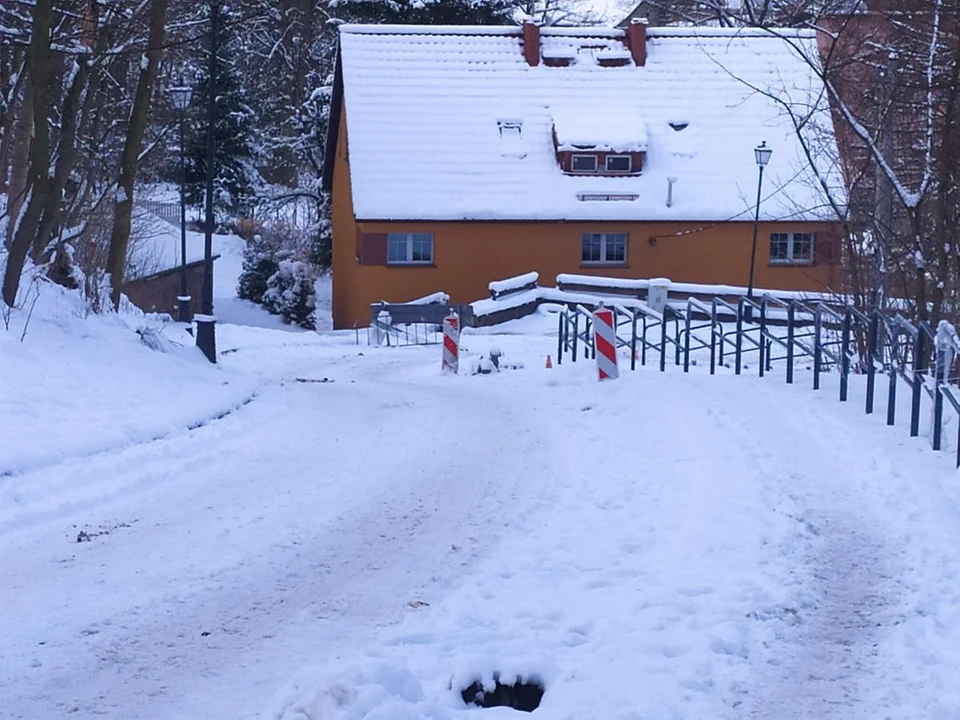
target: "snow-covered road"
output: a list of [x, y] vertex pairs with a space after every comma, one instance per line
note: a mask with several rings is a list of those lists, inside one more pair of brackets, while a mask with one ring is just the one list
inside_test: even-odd
[[[263, 387], [255, 401], [204, 427], [174, 437], [59, 465], [18, 479], [21, 486], [48, 487], [73, 497], [65, 482], [87, 490], [52, 510], [47, 502], [36, 516], [21, 514], [0, 530], [5, 554], [0, 604], [9, 623], [0, 646], [0, 687], [7, 698], [0, 715], [25, 718], [104, 715], [114, 718], [255, 717], [302, 660], [331, 647], [349, 647], [383, 624], [398, 620], [426, 590], [432, 595], [466, 569], [532, 500], [551, 459], [531, 415], [457, 387], [441, 393], [384, 379], [382, 365], [362, 366], [356, 371], [327, 359], [322, 370], [337, 377], [333, 383], [288, 382]], [[278, 361], [277, 351], [255, 354], [259, 366], [272, 357], [278, 377], [292, 378], [317, 362], [295, 347]], [[76, 542], [80, 531], [88, 533], [90, 542]]]
[[243, 406], [223, 395], [229, 414], [192, 429], [156, 435], [129, 414], [143, 441], [98, 454], [80, 452], [0, 480], [3, 640], [0, 646], [0, 718], [281, 718], [285, 720], [450, 720], [468, 716], [457, 690], [496, 671], [539, 678], [547, 685], [539, 720], [951, 718], [960, 717], [960, 693], [952, 686], [960, 661], [960, 484], [949, 457], [883, 423], [884, 411], [863, 417], [855, 383], [850, 404], [837, 403], [827, 377], [821, 393], [780, 380], [645, 369], [599, 385], [588, 363], [541, 369], [554, 340], [547, 334], [467, 336], [467, 357], [497, 345], [528, 366], [489, 377], [441, 377], [435, 348], [373, 349], [348, 344], [351, 339], [248, 330], [232, 338], [225, 327], [222, 379], [255, 395]]

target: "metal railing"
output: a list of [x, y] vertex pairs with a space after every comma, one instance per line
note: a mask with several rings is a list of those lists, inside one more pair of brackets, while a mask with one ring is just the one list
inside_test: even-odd
[[[898, 387], [903, 383], [910, 391], [910, 437], [919, 436], [923, 393], [934, 403], [930, 443], [936, 451], [943, 447], [943, 409], [950, 406], [957, 415], [957, 464], [960, 468], [960, 390], [952, 370], [960, 352], [960, 339], [951, 325], [942, 322], [935, 332], [927, 323], [913, 323], [901, 316], [877, 311], [866, 313], [851, 305], [785, 300], [766, 295], [756, 298], [741, 297], [735, 305], [719, 297], [708, 303], [692, 297], [682, 304], [672, 302], [660, 312], [643, 303], [630, 307], [615, 304], [617, 348], [629, 348], [631, 371], [654, 355], [661, 371], [665, 371], [669, 357], [687, 373], [697, 354], [709, 353], [709, 374], [713, 375], [732, 352], [734, 373], [740, 376], [746, 367], [744, 359], [756, 353], [758, 376], [763, 377], [783, 362], [787, 384], [794, 384], [798, 359], [807, 358], [812, 362], [812, 388], [819, 391], [823, 373], [839, 373], [839, 401], [848, 402], [850, 375], [866, 375], [865, 414], [874, 413], [878, 374], [888, 375], [887, 425], [895, 425]], [[575, 363], [580, 355], [589, 360], [597, 355], [592, 336], [593, 316], [591, 309], [578, 305], [563, 309], [558, 316], [558, 365], [567, 354]]]

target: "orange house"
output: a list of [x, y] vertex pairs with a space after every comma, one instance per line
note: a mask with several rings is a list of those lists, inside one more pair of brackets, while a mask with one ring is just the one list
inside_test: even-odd
[[[547, 282], [561, 272], [748, 286], [756, 215], [759, 206], [753, 287], [824, 292], [839, 282], [839, 226], [821, 188], [841, 188], [829, 111], [821, 101], [816, 76], [793, 48], [800, 43], [815, 49], [814, 33], [800, 30], [779, 38], [763, 31], [704, 28], [652, 28], [635, 21], [625, 29], [601, 28], [342, 26], [323, 180], [333, 200], [333, 318], [338, 329], [369, 323], [371, 302], [403, 302], [443, 290], [458, 304], [486, 298], [488, 282], [536, 270]], [[809, 109], [810, 142], [803, 146], [783, 108], [785, 102]], [[764, 141], [771, 150], [761, 181], [754, 149]]]

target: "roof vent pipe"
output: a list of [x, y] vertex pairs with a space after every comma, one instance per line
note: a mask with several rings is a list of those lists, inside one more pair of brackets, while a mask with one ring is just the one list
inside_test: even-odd
[[668, 184], [666, 206], [669, 208], [673, 206], [673, 185], [677, 182], [678, 178], [675, 176], [670, 176], [667, 178]]
[[646, 18], [632, 18], [626, 29], [626, 42], [636, 66], [641, 67], [645, 66], [647, 55], [647, 28], [648, 22]]
[[524, 58], [529, 65], [534, 67], [539, 65], [540, 57], [540, 27], [535, 23], [526, 19], [522, 26], [522, 38]]

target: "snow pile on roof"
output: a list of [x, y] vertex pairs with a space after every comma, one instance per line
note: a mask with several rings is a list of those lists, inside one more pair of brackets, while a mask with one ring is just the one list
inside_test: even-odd
[[646, 152], [648, 139], [645, 124], [639, 111], [610, 108], [563, 108], [551, 107], [550, 111], [556, 136], [558, 151], [573, 151], [587, 149], [611, 152]]
[[[360, 220], [752, 220], [758, 176], [752, 148], [765, 140], [775, 151], [766, 170], [762, 220], [828, 220], [833, 218], [783, 105], [813, 112], [808, 132], [817, 139], [818, 166], [831, 187], [842, 188], [829, 112], [817, 77], [804, 57], [816, 58], [816, 39], [812, 31], [784, 30], [781, 38], [769, 32], [708, 28], [648, 29], [646, 66], [602, 67], [596, 53], [625, 50], [625, 32], [606, 28], [541, 28], [541, 49], [546, 56], [572, 58], [568, 67], [529, 66], [524, 59], [520, 28], [345, 26], [340, 27], [350, 172], [355, 212]], [[564, 143], [603, 143], [620, 148], [646, 147], [645, 167], [640, 177], [565, 176], [558, 165], [553, 137], [555, 123]], [[521, 120], [520, 135], [504, 143], [497, 123], [506, 118]], [[672, 206], [666, 204], [667, 177], [679, 178]], [[668, 124], [680, 117], [690, 125], [679, 133]], [[627, 194], [629, 202], [602, 202], [613, 193]], [[581, 202], [578, 192], [598, 200]]]

